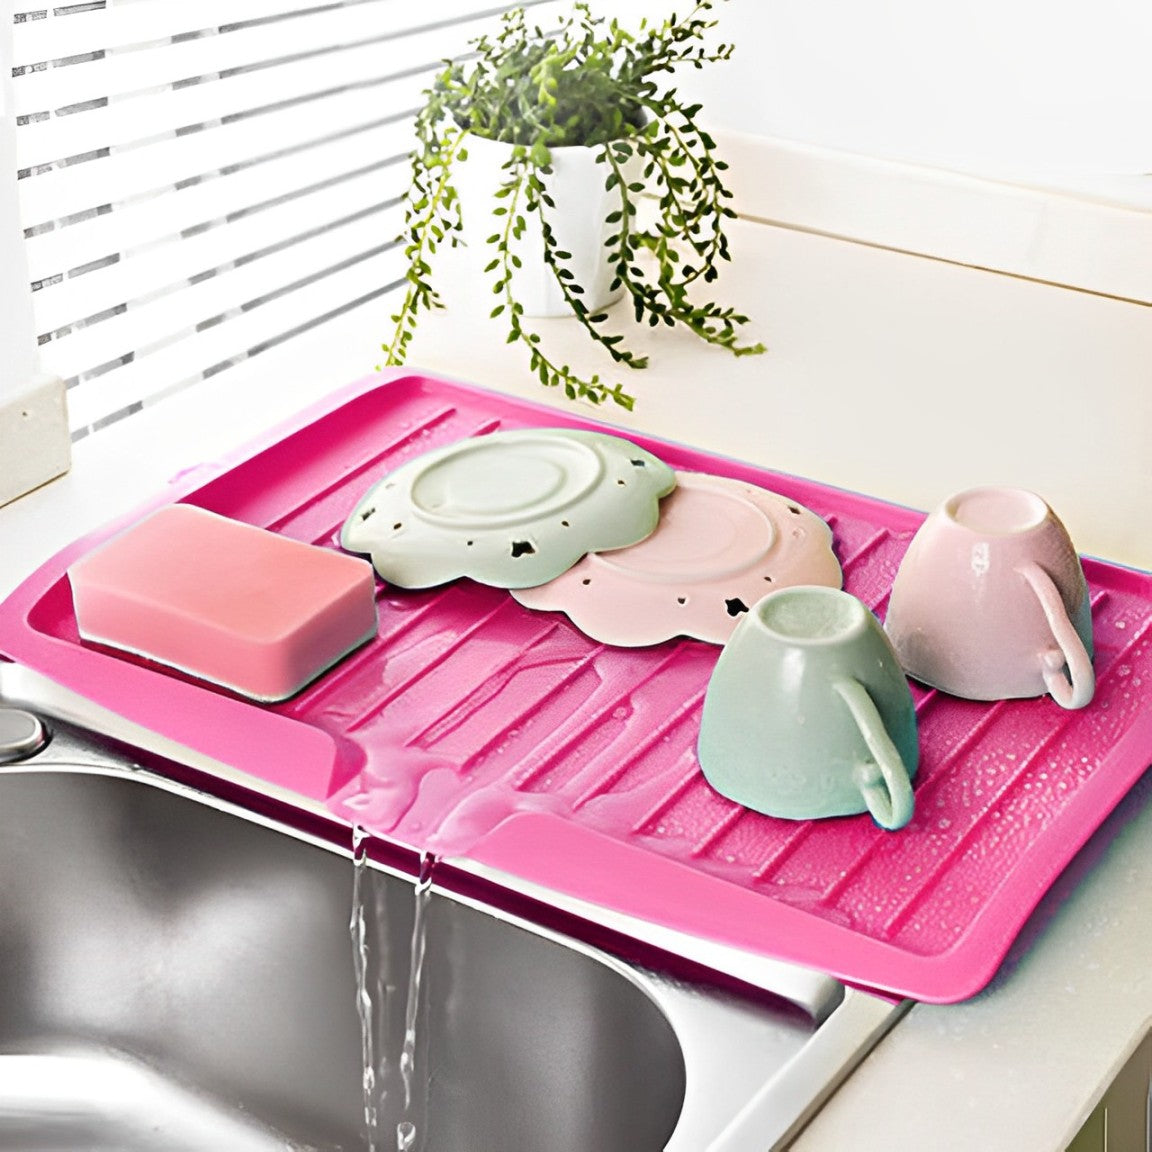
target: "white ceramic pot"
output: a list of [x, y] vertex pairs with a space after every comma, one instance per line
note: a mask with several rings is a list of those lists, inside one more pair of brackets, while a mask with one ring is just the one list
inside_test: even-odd
[[[607, 223], [607, 217], [622, 206], [619, 191], [604, 188], [612, 168], [606, 163], [596, 163], [601, 147], [571, 146], [551, 149], [553, 173], [544, 180], [556, 208], [545, 208], [559, 250], [571, 253], [571, 259], [564, 262], [584, 289], [583, 300], [594, 313], [620, 298], [623, 288], [610, 289], [615, 275], [604, 241], [619, 228]], [[512, 145], [471, 135], [466, 139], [467, 160], [454, 165], [453, 181], [460, 196], [467, 253], [462, 259], [470, 276], [478, 275], [497, 253], [485, 240], [503, 226], [505, 217], [493, 217], [493, 208], [510, 200], [496, 200], [494, 195], [509, 176], [502, 168], [511, 155]], [[570, 315], [572, 310], [545, 259], [539, 219], [525, 214], [527, 227], [512, 249], [523, 264], [514, 274], [514, 293], [528, 317], [552, 317]]]

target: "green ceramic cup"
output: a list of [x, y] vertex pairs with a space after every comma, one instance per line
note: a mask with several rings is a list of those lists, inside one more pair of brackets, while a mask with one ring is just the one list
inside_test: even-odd
[[864, 604], [850, 594], [828, 587], [802, 586], [776, 591], [757, 603], [741, 621], [721, 653], [706, 693], [698, 745], [699, 762], [707, 780], [718, 792], [751, 809], [786, 819], [811, 819], [869, 812], [881, 827], [897, 830], [911, 820], [914, 804], [911, 782], [918, 766], [919, 752], [915, 711], [906, 677], [880, 624]]

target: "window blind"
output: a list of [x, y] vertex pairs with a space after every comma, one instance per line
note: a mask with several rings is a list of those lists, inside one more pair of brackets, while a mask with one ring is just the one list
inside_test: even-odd
[[[444, 57], [458, 55], [511, 4], [473, 0], [327, 0], [98, 0], [50, 8], [30, 8], [17, 0], [12, 33], [18, 186], [42, 366], [66, 379], [74, 440], [399, 288], [404, 270], [399, 232], [412, 121], [421, 94]], [[380, 300], [380, 330], [386, 328], [389, 302]]]

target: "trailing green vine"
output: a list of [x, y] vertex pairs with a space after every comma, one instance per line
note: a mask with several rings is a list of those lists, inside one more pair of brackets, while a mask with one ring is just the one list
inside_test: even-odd
[[598, 374], [585, 378], [546, 354], [539, 333], [529, 328], [514, 288], [521, 261], [514, 248], [532, 222], [543, 240], [544, 261], [577, 321], [619, 366], [642, 370], [648, 360], [626, 348], [622, 334], [607, 331], [610, 313], [591, 310], [552, 225], [557, 206], [549, 189], [552, 147], [583, 145], [596, 148], [596, 162], [604, 165], [606, 190], [618, 193], [620, 205], [607, 217], [612, 231], [605, 244], [614, 275], [612, 290], [625, 289], [638, 323], [685, 327], [703, 340], [741, 356], [764, 351], [760, 343], [740, 343], [740, 331], [749, 318], [733, 308], [691, 299], [689, 288], [717, 280], [719, 262], [731, 259], [723, 224], [734, 216], [714, 140], [697, 123], [700, 105], [683, 102], [675, 88], [661, 85], [680, 67], [700, 68], [730, 58], [732, 45], [706, 46], [714, 0], [699, 0], [685, 18], [672, 15], [656, 26], [642, 21], [636, 33], [592, 15], [586, 3], [579, 1], [557, 31], [529, 25], [523, 8], [505, 13], [498, 33], [473, 40], [474, 54], [466, 61], [449, 61], [428, 90], [419, 112], [402, 240], [408, 265], [404, 294], [385, 350], [388, 364], [404, 363], [421, 313], [443, 304], [432, 283], [433, 260], [440, 246], [462, 244], [462, 205], [452, 178], [455, 164], [467, 159], [468, 134], [512, 145], [492, 212], [496, 227], [486, 240], [493, 253], [485, 269], [497, 300], [490, 316], [507, 324], [507, 341], [527, 347], [530, 369], [546, 386], [563, 388], [567, 396], [632, 407], [633, 399], [619, 383], [608, 385]]

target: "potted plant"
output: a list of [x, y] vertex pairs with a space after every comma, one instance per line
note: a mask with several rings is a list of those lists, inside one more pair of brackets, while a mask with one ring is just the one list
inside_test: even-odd
[[730, 307], [691, 299], [690, 290], [716, 280], [719, 263], [730, 258], [723, 223], [733, 215], [713, 139], [696, 122], [701, 107], [682, 98], [670, 82], [676, 69], [728, 60], [732, 46], [706, 47], [712, 0], [699, 0], [685, 17], [670, 16], [658, 25], [642, 21], [636, 33], [592, 15], [587, 3], [578, 2], [559, 28], [547, 32], [528, 24], [523, 8], [505, 12], [499, 33], [474, 40], [475, 55], [465, 62], [449, 62], [428, 90], [416, 120], [417, 139], [405, 212], [406, 289], [386, 351], [388, 364], [403, 364], [421, 312], [442, 304], [431, 278], [437, 248], [467, 244], [484, 255], [481, 269], [495, 298], [490, 316], [507, 324], [507, 342], [523, 342], [542, 385], [563, 387], [567, 396], [599, 403], [609, 398], [629, 409], [634, 399], [618, 384], [609, 387], [597, 374], [585, 379], [551, 358], [526, 318], [569, 312], [617, 364], [639, 370], [648, 361], [626, 348], [622, 334], [610, 332], [606, 305], [621, 295], [629, 296], [636, 322], [687, 328], [703, 340], [739, 355], [759, 353], [764, 347], [738, 339], [747, 318]]

